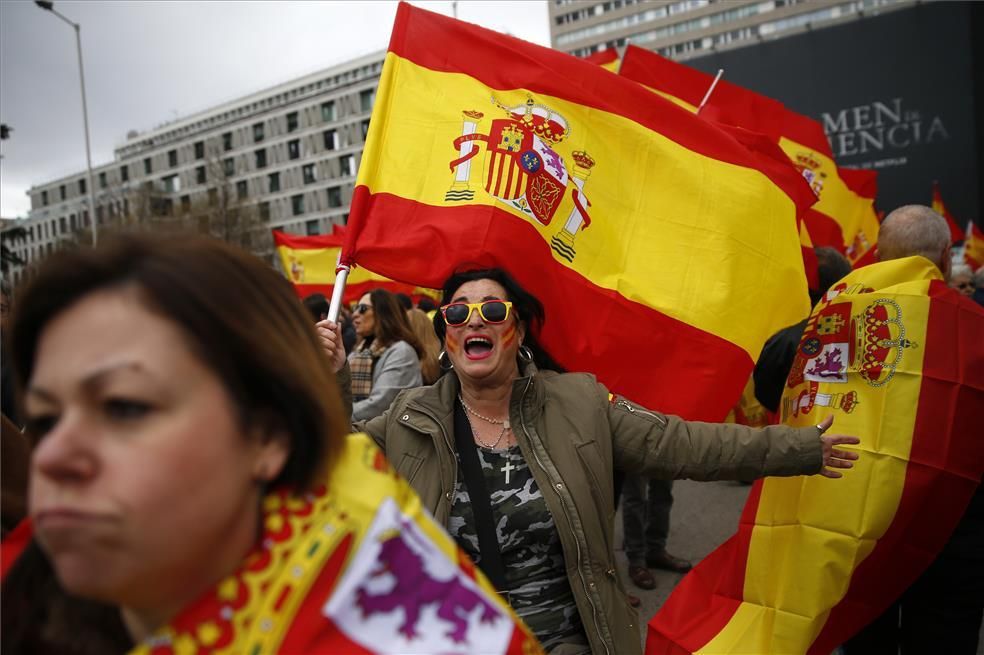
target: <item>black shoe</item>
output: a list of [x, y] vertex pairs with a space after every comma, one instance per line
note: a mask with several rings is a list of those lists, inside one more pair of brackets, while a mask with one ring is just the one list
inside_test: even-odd
[[685, 573], [692, 569], [692, 564], [688, 561], [674, 556], [663, 550], [658, 553], [647, 556], [646, 561], [648, 567], [662, 569], [680, 573]]
[[631, 581], [638, 587], [645, 590], [651, 590], [656, 588], [657, 584], [651, 573], [646, 567], [630, 565], [628, 568], [628, 574]]

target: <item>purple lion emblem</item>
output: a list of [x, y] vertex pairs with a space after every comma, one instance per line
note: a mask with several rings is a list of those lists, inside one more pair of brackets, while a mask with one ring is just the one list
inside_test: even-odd
[[457, 643], [464, 642], [468, 631], [468, 616], [477, 608], [481, 608], [481, 623], [494, 623], [501, 615], [497, 609], [478, 593], [467, 587], [456, 577], [446, 580], [438, 580], [431, 577], [425, 569], [421, 558], [405, 541], [404, 536], [410, 536], [407, 529], [383, 541], [378, 563], [371, 573], [373, 579], [388, 573], [396, 580], [392, 588], [386, 592], [374, 594], [361, 585], [356, 592], [356, 600], [364, 618], [374, 614], [384, 614], [403, 608], [404, 620], [399, 630], [409, 641], [419, 634], [416, 628], [423, 608], [429, 605], [437, 605], [437, 616], [452, 626], [445, 636]]
[[815, 363], [812, 369], [806, 371], [806, 374], [821, 377], [838, 377], [841, 375], [843, 366], [840, 360], [840, 352], [835, 350], [823, 353], [823, 359]]

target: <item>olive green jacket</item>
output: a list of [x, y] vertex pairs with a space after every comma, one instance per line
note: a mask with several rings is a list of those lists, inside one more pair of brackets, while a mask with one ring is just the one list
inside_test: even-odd
[[[760, 431], [737, 425], [690, 422], [653, 412], [608, 393], [591, 375], [540, 372], [530, 363], [513, 385], [509, 416], [518, 443], [558, 528], [571, 588], [594, 654], [627, 655], [641, 653], [638, 621], [615, 570], [613, 469], [655, 478], [708, 480], [757, 478], [768, 475], [814, 474], [822, 468], [822, 446], [816, 429], [773, 426]], [[457, 475], [454, 441], [454, 405], [460, 385], [453, 371], [431, 386], [401, 391], [387, 412], [355, 427], [371, 435], [400, 474], [405, 477], [440, 524], [447, 526]]]

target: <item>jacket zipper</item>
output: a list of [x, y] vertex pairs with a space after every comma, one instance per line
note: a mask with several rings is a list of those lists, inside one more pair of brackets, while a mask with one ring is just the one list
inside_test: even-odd
[[[418, 406], [414, 409], [431, 419], [439, 428], [446, 445], [451, 455], [452, 465], [452, 485], [450, 490], [444, 492], [445, 498], [449, 503], [448, 512], [450, 515], [450, 504], [453, 498], [448, 498], [448, 493], [452, 493], [457, 480], [457, 473], [458, 461], [453, 448], [449, 437], [442, 423], [432, 414]], [[445, 520], [445, 530], [447, 527]]]
[[653, 418], [655, 420], [665, 428], [668, 422], [662, 417], [650, 411], [635, 408], [627, 400], [618, 400], [615, 406], [620, 406], [625, 408], [631, 413], [635, 414], [636, 413]]
[[[596, 628], [599, 624], [598, 611], [596, 606], [591, 597], [591, 593], [585, 581], [581, 567], [581, 554], [580, 543], [577, 535], [575, 535], [576, 555], [578, 564], [577, 568], [579, 577], [587, 599], [592, 609], [592, 613]], [[532, 377], [530, 377], [524, 389], [520, 404], [520, 417], [524, 432], [528, 441], [532, 444], [533, 440], [527, 428], [525, 418], [523, 414], [523, 406], [527, 392], [532, 382]], [[547, 470], [540, 457], [536, 448], [531, 448], [535, 459], [542, 470], [547, 474]], [[562, 497], [561, 500], [561, 505], [568, 520], [569, 524], [573, 524], [566, 505]], [[601, 637], [601, 641], [605, 648], [605, 653], [610, 653], [607, 641]], [[555, 493], [560, 494], [555, 489]]]

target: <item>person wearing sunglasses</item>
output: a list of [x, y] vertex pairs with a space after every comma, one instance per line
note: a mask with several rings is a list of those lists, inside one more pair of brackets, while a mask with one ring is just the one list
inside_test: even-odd
[[[831, 478], [842, 477], [838, 469], [851, 468], [858, 455], [839, 447], [860, 442], [856, 437], [824, 434], [832, 419], [812, 428], [792, 428], [779, 425], [757, 430], [743, 426], [689, 422], [653, 411], [611, 394], [588, 373], [562, 373], [536, 339], [545, 318], [543, 305], [501, 269], [458, 272], [444, 283], [442, 304], [434, 326], [445, 347], [440, 358], [447, 372], [435, 385], [402, 391], [383, 415], [354, 425], [380, 444], [391, 463], [419, 494], [421, 501], [473, 559], [551, 654], [641, 654], [638, 621], [616, 572], [614, 550], [615, 471], [665, 479], [749, 479], [771, 475], [789, 476], [818, 473]], [[321, 340], [338, 367], [342, 361], [332, 333], [325, 331]]]
[[423, 351], [402, 307], [394, 295], [385, 289], [377, 288], [363, 295], [353, 312], [353, 323], [358, 340], [348, 359], [351, 373], [353, 402], [353, 421], [365, 420], [382, 414], [401, 390], [423, 384], [420, 361]]

